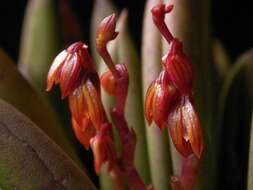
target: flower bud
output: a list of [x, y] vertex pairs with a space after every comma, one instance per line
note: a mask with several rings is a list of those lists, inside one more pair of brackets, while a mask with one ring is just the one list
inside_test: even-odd
[[181, 153], [185, 158], [193, 152], [198, 158], [200, 158], [202, 154], [204, 145], [202, 128], [201, 130], [199, 119], [195, 110], [193, 106], [188, 97], [184, 96], [182, 98], [181, 96], [181, 101], [175, 108], [168, 116], [168, 120], [167, 123], [173, 143], [180, 154]]
[[172, 11], [173, 7], [173, 5], [157, 4], [159, 5], [154, 6], [151, 10], [153, 18], [153, 20], [157, 26], [158, 23], [158, 25], [164, 22], [165, 14], [166, 14]]
[[62, 97], [63, 98], [70, 95], [70, 93], [77, 87], [79, 80], [81, 71], [82, 72], [86, 72], [92, 70], [93, 70], [91, 59], [88, 52], [87, 47], [84, 43], [80, 42], [73, 43], [67, 50], [63, 50], [54, 60], [49, 70], [47, 78], [47, 91], [51, 90], [53, 84], [56, 84], [60, 83], [60, 86]]
[[179, 96], [178, 92], [177, 90], [169, 80], [167, 80], [167, 75], [164, 70], [159, 75], [158, 79], [151, 84], [146, 94], [145, 105], [145, 116], [149, 124], [154, 120], [154, 122], [158, 125], [160, 129], [164, 128], [167, 121], [167, 117], [170, 111], [174, 104], [177, 100]]
[[116, 81], [110, 70], [108, 71], [107, 71], [104, 73], [103, 74], [100, 79], [101, 83], [102, 86], [107, 93], [111, 95], [115, 96], [116, 92]]
[[[124, 85], [128, 85], [128, 77], [128, 72], [126, 66], [123, 64], [116, 64], [115, 67], [119, 74], [119, 78], [117, 79], [116, 80], [111, 71], [111, 70], [106, 71], [100, 78], [101, 84], [104, 89], [108, 94], [113, 95], [115, 96], [116, 94], [117, 85], [121, 88], [123, 88], [125, 89]], [[121, 83], [119, 86], [118, 83]], [[123, 84], [124, 83], [127, 83], [127, 84]], [[124, 87], [122, 87], [122, 85], [124, 86]]]
[[109, 161], [109, 166], [108, 170], [111, 170], [116, 159], [116, 153], [114, 150], [113, 143], [109, 133], [110, 126], [106, 125], [107, 126], [103, 126], [102, 130], [98, 132], [98, 133], [95, 137], [90, 140], [90, 142], [94, 157], [95, 170], [97, 174], [100, 173], [101, 167], [104, 163]]
[[162, 4], [160, 3], [152, 8], [151, 13], [152, 11], [152, 16], [154, 24], [155, 24], [161, 33], [167, 41], [169, 44], [173, 38], [174, 39], [173, 35], [171, 33], [166, 25], [164, 20], [165, 18], [165, 14], [166, 14], [172, 11], [173, 7], [173, 5], [168, 5]]
[[80, 124], [80, 120], [78, 123], [72, 116], [72, 127], [75, 135], [79, 142], [87, 149], [89, 149], [90, 145], [90, 139], [94, 137], [96, 134], [96, 130], [92, 124], [88, 117], [83, 117]]
[[177, 88], [181, 93], [186, 95], [190, 95], [192, 91], [193, 75], [192, 71], [192, 67], [190, 59], [183, 53], [182, 48], [182, 44], [177, 39], [173, 39], [171, 43], [171, 47], [170, 51], [167, 56], [164, 65], [165, 63], [165, 68], [168, 74], [170, 79]]
[[87, 118], [89, 120], [96, 130], [99, 130], [102, 124], [104, 117], [104, 113], [101, 101], [100, 96], [92, 82], [88, 79], [87, 80], [82, 82], [79, 87], [75, 89], [75, 90], [69, 97], [69, 106], [71, 111], [72, 117], [74, 117], [77, 123], [80, 125], [83, 123], [83, 118]]
[[115, 39], [118, 34], [119, 33], [115, 31], [116, 25], [116, 21], [115, 14], [111, 14], [113, 15], [108, 16], [102, 20], [102, 21], [98, 27], [96, 34], [96, 45], [98, 49], [104, 48], [107, 44], [110, 41], [114, 39]]

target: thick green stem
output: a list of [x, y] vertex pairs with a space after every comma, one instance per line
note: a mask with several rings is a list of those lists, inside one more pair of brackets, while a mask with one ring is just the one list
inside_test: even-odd
[[[162, 52], [161, 36], [152, 21], [152, 16], [150, 11], [153, 6], [160, 2], [159, 0], [148, 0], [146, 6], [144, 16], [143, 30], [142, 49], [142, 67], [143, 95], [143, 99], [145, 99], [145, 95], [148, 88], [152, 81], [157, 78], [161, 69], [161, 60]], [[166, 139], [166, 133], [162, 133], [158, 127], [153, 123], [150, 127], [146, 122], [146, 132], [148, 148], [148, 152], [151, 174], [152, 183], [155, 189], [160, 190], [167, 190], [170, 188], [169, 179], [172, 173], [171, 168], [171, 162], [169, 154], [169, 142], [167, 137]]]
[[144, 115], [143, 111], [142, 96], [141, 71], [141, 67], [140, 62], [138, 58], [136, 50], [128, 32], [127, 21], [127, 12], [123, 11], [120, 16], [118, 21], [117, 30], [119, 31], [118, 42], [118, 59], [119, 63], [125, 63], [127, 67], [129, 74], [129, 85], [127, 99], [126, 103], [125, 116], [128, 123], [129, 127], [134, 129], [137, 137], [137, 141], [135, 153], [135, 165], [138, 172], [146, 185], [150, 184], [150, 178], [147, 149], [145, 130]]

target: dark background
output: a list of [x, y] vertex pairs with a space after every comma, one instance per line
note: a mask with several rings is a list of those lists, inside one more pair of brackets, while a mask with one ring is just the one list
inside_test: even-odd
[[[240, 54], [246, 50], [252, 47], [253, 41], [253, 31], [252, 22], [253, 14], [252, 7], [249, 1], [217, 0], [212, 0], [211, 13], [212, 34], [221, 40], [233, 60]], [[27, 0], [7, 0], [1, 1], [0, 10], [1, 17], [0, 18], [0, 46], [15, 60], [17, 61], [22, 21]], [[138, 45], [140, 44], [140, 40], [142, 18], [145, 0], [113, 0], [118, 6], [120, 8], [126, 7], [129, 11], [130, 29], [133, 36]], [[78, 18], [81, 22], [82, 28], [87, 28], [92, 8], [93, 0], [72, 0], [74, 1], [69, 1]], [[84, 33], [88, 33], [89, 30], [83, 30]]]
[[[212, 35], [220, 40], [223, 44], [233, 61], [242, 53], [253, 46], [253, 30], [252, 23], [253, 13], [251, 4], [247, 1], [217, 0], [211, 0], [211, 15]], [[20, 37], [22, 26], [22, 22], [27, 1], [28, 0], [2, 0], [0, 4], [0, 47], [3, 48], [16, 62], [18, 57]], [[113, 0], [119, 9], [127, 8], [129, 12], [129, 17], [130, 31], [140, 52], [142, 21], [143, 12], [145, 0]], [[76, 15], [75, 15], [80, 23], [83, 34], [83, 40], [88, 41], [90, 18], [93, 4], [93, 0], [67, 0], [71, 3], [71, 8]], [[238, 189], [236, 186], [232, 187], [230, 179], [225, 171], [225, 176], [219, 176], [226, 180], [221, 180], [219, 189], [227, 189], [225, 187], [231, 187], [228, 189]], [[85, 164], [89, 166], [88, 168], [90, 175], [97, 183], [97, 179], [95, 176], [92, 165], [92, 159], [86, 159]], [[238, 178], [239, 184], [243, 183], [240, 177]], [[85, 153], [84, 157], [90, 153]]]

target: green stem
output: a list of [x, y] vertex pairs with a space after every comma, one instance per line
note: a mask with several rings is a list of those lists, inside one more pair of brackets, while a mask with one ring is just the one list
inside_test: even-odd
[[133, 128], [135, 132], [137, 137], [137, 141], [135, 153], [135, 165], [138, 172], [146, 185], [150, 184], [150, 178], [147, 149], [146, 137], [145, 132], [145, 128], [144, 117], [142, 100], [141, 68], [140, 62], [138, 58], [136, 50], [132, 41], [129, 35], [127, 25], [127, 12], [123, 11], [120, 16], [118, 21], [117, 30], [119, 31], [118, 42], [118, 53], [119, 63], [125, 63], [128, 69], [129, 75], [129, 85], [127, 99], [126, 104], [125, 115], [128, 125]]
[[[154, 0], [148, 0], [146, 6], [144, 16], [143, 30], [142, 49], [142, 71], [143, 91], [143, 95], [144, 99], [147, 90], [151, 82], [156, 79], [158, 75], [161, 70], [161, 59], [162, 55], [161, 42], [161, 36], [159, 32], [153, 23], [150, 9], [160, 1]], [[158, 127], [153, 123], [150, 127], [146, 122], [146, 132], [148, 148], [148, 153], [151, 173], [152, 183], [155, 189], [160, 190], [167, 190], [170, 188], [169, 179], [172, 173], [171, 168], [171, 162], [169, 154], [169, 144], [168, 138], [166, 138], [167, 133], [162, 133]]]

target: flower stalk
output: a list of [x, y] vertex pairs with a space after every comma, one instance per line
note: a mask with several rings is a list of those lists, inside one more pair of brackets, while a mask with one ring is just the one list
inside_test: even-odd
[[[124, 113], [129, 83], [129, 78], [127, 69], [124, 64], [119, 64], [115, 66], [107, 49], [107, 43], [112, 40], [118, 35], [115, 30], [116, 20], [114, 14], [105, 18], [98, 27], [96, 42], [97, 51], [104, 60], [110, 70], [102, 79], [103, 86], [114, 85], [112, 92], [116, 99], [116, 104], [110, 113], [119, 133], [123, 149], [122, 155], [118, 156], [111, 136], [112, 128], [106, 116], [104, 108], [101, 101], [100, 86], [100, 81], [98, 75], [93, 66], [93, 64], [85, 44], [81, 42], [73, 43], [68, 49], [61, 52], [55, 59], [52, 64], [48, 74], [47, 87], [47, 91], [51, 90], [52, 86], [59, 83], [62, 95], [62, 99], [68, 98], [72, 121], [72, 126], [75, 134], [80, 143], [88, 150], [91, 146], [94, 156], [95, 172], [100, 173], [102, 164], [108, 162], [108, 169], [113, 181], [115, 189], [119, 190], [124, 189], [124, 184], [127, 182], [131, 188], [143, 190], [152, 188], [152, 186], [147, 188], [142, 180], [135, 167], [134, 162], [134, 155], [137, 138], [134, 131], [129, 128], [125, 118]], [[106, 80], [108, 76], [111, 80]]]
[[[51, 90], [53, 84], [59, 84], [62, 96], [62, 99], [68, 98], [73, 130], [80, 143], [87, 149], [91, 148], [93, 152], [95, 169], [96, 173], [100, 173], [102, 164], [108, 163], [108, 171], [112, 178], [115, 189], [119, 190], [124, 189], [124, 185], [128, 184], [130, 188], [138, 190], [154, 189], [153, 186], [146, 187], [135, 166], [134, 161], [137, 138], [134, 130], [129, 128], [127, 121], [124, 115], [129, 86], [129, 74], [126, 64], [119, 64], [115, 65], [107, 48], [107, 44], [116, 38], [119, 33], [115, 31], [116, 25], [115, 13], [102, 20], [97, 29], [96, 36], [96, 48], [98, 53], [103, 59], [109, 70], [103, 74], [100, 80], [95, 69], [91, 58], [88, 52], [88, 48], [83, 42], [77, 42], [61, 52], [55, 59], [49, 70], [47, 81], [47, 91]], [[153, 21], [170, 46], [168, 53], [162, 59], [162, 63], [163, 69], [157, 78], [151, 84], [147, 92], [145, 103], [145, 115], [149, 124], [153, 122], [162, 130], [167, 128], [175, 147], [182, 157], [182, 168], [180, 177], [173, 177], [171, 182], [173, 190], [192, 190], [197, 177], [198, 169], [204, 146], [202, 130], [200, 124], [197, 113], [194, 106], [194, 99], [192, 91], [193, 85], [193, 75], [190, 58], [183, 51], [183, 44], [171, 34], [164, 21], [165, 15], [172, 11], [173, 5], [158, 4], [151, 9]], [[113, 122], [118, 132], [122, 146], [122, 151], [121, 155], [117, 155], [112, 136], [112, 126], [108, 119], [101, 100], [100, 84], [104, 89], [116, 99], [116, 104], [112, 109], [110, 114]]]
[[[168, 53], [162, 58], [163, 69], [157, 79], [152, 82], [147, 92], [145, 104], [145, 116], [150, 124], [153, 120], [161, 130], [167, 128], [171, 137], [173, 144], [182, 157], [182, 168], [180, 177], [172, 177], [172, 188], [175, 189], [189, 190], [193, 189], [194, 183], [196, 181], [198, 168], [202, 155], [204, 144], [202, 131], [198, 117], [194, 107], [193, 99], [194, 99], [192, 91], [193, 75], [190, 58], [183, 52], [183, 47], [182, 42], [172, 36], [164, 21], [165, 15], [171, 11], [172, 11], [173, 6], [160, 3], [152, 8], [151, 13], [152, 11], [153, 20], [158, 29], [170, 45]], [[196, 158], [191, 162], [191, 157]]]

